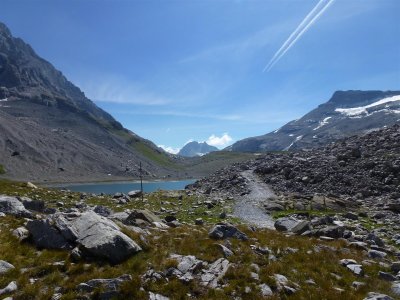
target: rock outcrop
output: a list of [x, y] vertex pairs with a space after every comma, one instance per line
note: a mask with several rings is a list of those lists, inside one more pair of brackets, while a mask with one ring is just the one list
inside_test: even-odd
[[119, 227], [113, 222], [93, 212], [89, 211], [84, 213], [76, 213], [68, 214], [58, 213], [50, 216], [43, 220], [33, 220], [28, 222], [27, 227], [36, 246], [40, 248], [59, 249], [72, 249], [76, 247], [85, 255], [107, 260], [113, 263], [118, 263], [126, 259], [133, 254], [141, 250], [140, 246], [127, 236], [121, 232]]

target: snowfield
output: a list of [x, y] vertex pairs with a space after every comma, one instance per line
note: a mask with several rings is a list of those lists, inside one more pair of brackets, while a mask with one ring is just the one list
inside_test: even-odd
[[[400, 95], [395, 95], [397, 96], [388, 97], [380, 100], [368, 105], [360, 107], [350, 108], [336, 108], [335, 111], [349, 117], [361, 117], [362, 113], [368, 115], [368, 109], [374, 107], [384, 104], [397, 101], [400, 101]], [[397, 111], [393, 111], [396, 112], [397, 114]]]

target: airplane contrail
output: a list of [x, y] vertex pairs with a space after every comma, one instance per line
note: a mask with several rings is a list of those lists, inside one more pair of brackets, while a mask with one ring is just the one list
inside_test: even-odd
[[[290, 36], [276, 53], [267, 65], [263, 70], [263, 72], [271, 70], [271, 69], [286, 53], [300, 38], [315, 22], [329, 7], [335, 0], [328, 0], [328, 2], [325, 0], [320, 0], [316, 6], [312, 10], [303, 20], [300, 24]], [[323, 5], [321, 9], [322, 3]]]
[[275, 60], [287, 46], [291, 41], [298, 33], [309, 21], [309, 20], [312, 16], [320, 7], [324, 0], [320, 0], [318, 3], [309, 13], [291, 34], [289, 37], [280, 48], [274, 55], [270, 61], [265, 67], [263, 70], [263, 72], [271, 66]]

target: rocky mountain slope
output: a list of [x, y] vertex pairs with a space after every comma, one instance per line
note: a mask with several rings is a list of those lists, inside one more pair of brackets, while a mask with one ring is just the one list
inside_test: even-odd
[[232, 165], [194, 183], [190, 188], [207, 194], [217, 191], [231, 192], [236, 195], [247, 194], [246, 181], [241, 174], [244, 170], [252, 170], [278, 194], [295, 196], [307, 198], [317, 193], [328, 195], [337, 198], [347, 199], [354, 202], [358, 199], [366, 200], [370, 198], [377, 201], [377, 205], [383, 205], [377, 198], [390, 202], [400, 198], [400, 125], [396, 124], [393, 126], [372, 132], [364, 136], [354, 136], [340, 140], [324, 147], [307, 150], [289, 152], [271, 153], [259, 156], [253, 160]]
[[218, 151], [219, 149], [213, 146], [209, 145], [205, 142], [199, 142], [193, 141], [188, 143], [179, 151], [178, 155], [186, 157], [189, 157], [202, 156], [211, 152]]
[[49, 180], [53, 181], [102, 180], [138, 175], [138, 165], [141, 161], [147, 177], [161, 177], [173, 174], [176, 169], [172, 157], [160, 150], [151, 142], [140, 137], [126, 129], [110, 115], [98, 107], [48, 62], [37, 55], [32, 48], [21, 39], [13, 37], [10, 31], [4, 24], [0, 23], [0, 164], [5, 169], [7, 177], [35, 181]]
[[250, 152], [258, 152], [291, 150], [305, 148], [317, 147], [342, 138], [357, 134], [364, 134], [377, 129], [392, 125], [396, 123], [400, 123], [400, 91], [336, 91], [328, 102], [324, 103], [301, 118], [297, 120], [292, 121], [275, 131], [261, 136], [249, 138], [239, 141], [226, 149], [228, 150]]

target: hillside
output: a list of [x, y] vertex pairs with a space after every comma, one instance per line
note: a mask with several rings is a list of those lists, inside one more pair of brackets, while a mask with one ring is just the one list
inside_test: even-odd
[[142, 163], [147, 177], [151, 178], [168, 176], [173, 176], [177, 168], [173, 157], [160, 150], [151, 142], [142, 138], [126, 129], [110, 115], [98, 107], [48, 62], [37, 55], [32, 48], [21, 39], [13, 37], [10, 30], [0, 22], [0, 162], [9, 178], [36, 181], [69, 181], [114, 179], [131, 176], [138, 176], [139, 161]]
[[235, 143], [226, 149], [232, 151], [255, 152], [278, 151], [317, 147], [324, 145], [342, 138], [357, 134], [363, 134], [400, 122], [400, 91], [336, 91], [329, 101], [319, 106], [299, 119], [290, 122], [278, 129], [265, 135], [245, 139]]

